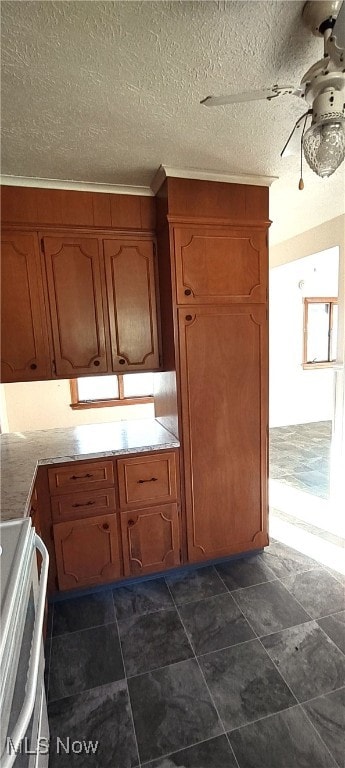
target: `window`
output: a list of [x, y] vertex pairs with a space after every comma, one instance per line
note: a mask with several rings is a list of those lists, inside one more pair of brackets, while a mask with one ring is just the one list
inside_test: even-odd
[[329, 366], [336, 360], [337, 340], [338, 306], [338, 302], [337, 298], [321, 298], [304, 298], [304, 339], [303, 368], [316, 368]]
[[70, 383], [71, 389], [71, 408], [76, 409], [141, 404], [153, 402], [153, 373], [134, 373], [132, 374], [97, 376], [73, 379]]

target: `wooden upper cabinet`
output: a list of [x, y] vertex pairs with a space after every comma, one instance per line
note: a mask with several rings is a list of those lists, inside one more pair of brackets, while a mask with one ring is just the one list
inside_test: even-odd
[[143, 239], [105, 239], [104, 244], [105, 265], [111, 340], [112, 367], [115, 372], [130, 370], [151, 370], [159, 367], [159, 359], [155, 286], [154, 251], [152, 241]]
[[267, 545], [267, 415], [268, 408], [267, 359], [267, 323], [265, 306], [237, 304], [231, 306], [179, 308], [181, 390], [184, 451], [188, 556], [189, 561], [206, 560], [261, 547]]
[[241, 302], [256, 303], [266, 302], [267, 297], [267, 266], [268, 260], [266, 240], [266, 232], [253, 229], [237, 229], [222, 227], [174, 227], [174, 241], [177, 304], [208, 304]]
[[75, 377], [85, 374], [108, 372], [106, 348], [104, 305], [102, 285], [100, 242], [97, 238], [89, 238], [66, 236], [42, 237], [46, 264], [49, 304], [51, 317], [56, 376]]
[[1, 376], [3, 382], [9, 382], [50, 379], [50, 366], [43, 287], [43, 282], [37, 233], [2, 232], [1, 282]]

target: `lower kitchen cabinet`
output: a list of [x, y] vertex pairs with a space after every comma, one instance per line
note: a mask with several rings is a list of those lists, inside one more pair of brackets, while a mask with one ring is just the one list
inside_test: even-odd
[[57, 572], [59, 590], [78, 588], [105, 583], [120, 578], [121, 574], [121, 567], [117, 515], [113, 513], [58, 523], [53, 526]]
[[121, 512], [121, 528], [124, 563], [124, 572], [126, 576], [131, 576], [151, 573], [174, 567], [180, 564], [180, 548], [179, 521], [177, 503], [171, 503], [133, 511], [127, 511]]

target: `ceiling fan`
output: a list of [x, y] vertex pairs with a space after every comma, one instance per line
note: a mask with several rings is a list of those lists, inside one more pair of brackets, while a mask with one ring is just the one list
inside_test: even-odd
[[[302, 15], [304, 24], [316, 35], [324, 38], [324, 57], [316, 62], [303, 76], [299, 86], [281, 86], [277, 84], [261, 90], [244, 93], [215, 96], [208, 96], [199, 103], [209, 107], [261, 100], [271, 101], [282, 96], [295, 96], [303, 99], [309, 107], [296, 122], [281, 153], [281, 157], [301, 151], [302, 163], [302, 147], [308, 164], [316, 174], [322, 177], [328, 177], [342, 164], [345, 154], [345, 0], [310, 0], [304, 4]], [[306, 130], [308, 119], [311, 119], [310, 127]], [[301, 177], [300, 190], [304, 186]]]

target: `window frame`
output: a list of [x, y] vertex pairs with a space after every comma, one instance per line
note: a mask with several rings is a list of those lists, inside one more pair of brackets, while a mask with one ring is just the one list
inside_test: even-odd
[[154, 396], [141, 396], [126, 398], [124, 394], [124, 387], [123, 374], [109, 374], [117, 377], [118, 381], [119, 398], [86, 400], [79, 400], [78, 383], [78, 378], [70, 379], [70, 383], [71, 401], [70, 406], [72, 410], [79, 410], [95, 408], [99, 408], [147, 404], [154, 403]]
[[338, 304], [338, 297], [304, 297], [303, 302], [304, 309], [303, 314], [303, 355], [302, 366], [304, 370], [333, 367], [336, 361], [329, 359], [325, 361], [308, 362], [307, 357], [308, 333], [308, 309], [310, 305], [318, 303], [321, 304], [329, 304], [330, 306], [328, 330], [328, 358], [330, 358], [331, 350], [331, 338], [333, 330], [333, 324], [334, 306]]

